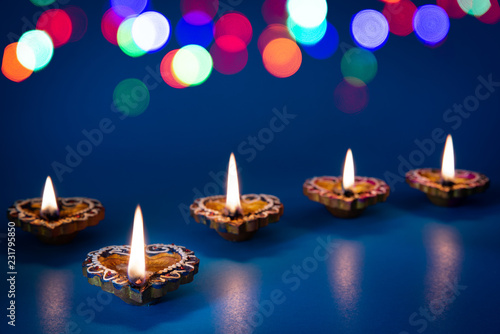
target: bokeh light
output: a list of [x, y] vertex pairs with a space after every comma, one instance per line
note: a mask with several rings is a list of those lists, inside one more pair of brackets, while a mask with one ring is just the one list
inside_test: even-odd
[[72, 32], [68, 42], [75, 42], [81, 39], [85, 34], [87, 30], [88, 24], [88, 20], [87, 16], [83, 10], [79, 7], [75, 6], [70, 6], [63, 9], [68, 15], [71, 21], [72, 25]]
[[257, 44], [259, 50], [262, 56], [264, 50], [268, 43], [276, 39], [281, 38], [285, 38], [289, 39], [293, 41], [293, 39], [290, 34], [288, 29], [285, 25], [279, 24], [271, 24], [263, 31], [259, 37]]
[[248, 59], [248, 52], [245, 44], [242, 40], [235, 36], [229, 35], [225, 35], [218, 38], [212, 46], [210, 50], [210, 53], [212, 57], [214, 69], [223, 74], [230, 75], [238, 73], [246, 66]]
[[293, 40], [286, 38], [278, 38], [269, 42], [265, 47], [262, 56], [264, 65], [267, 71], [274, 76], [280, 78], [284, 78], [289, 77], [296, 73], [300, 67], [302, 62], [302, 55], [299, 47]]
[[303, 45], [312, 45], [316, 44], [321, 41], [325, 34], [327, 29], [327, 23], [326, 18], [322, 23], [316, 27], [308, 28], [310, 27], [303, 27], [294, 22], [290, 16], [287, 21], [287, 26], [290, 33], [294, 39], [298, 42]]
[[444, 9], [447, 13], [450, 18], [452, 18], [457, 19], [462, 18], [466, 15], [467, 15], [461, 8], [457, 0], [437, 0], [437, 5]]
[[148, 0], [110, 0], [110, 5], [118, 15], [122, 17], [126, 17], [130, 14], [130, 10], [132, 13], [137, 15], [143, 12], [146, 7], [148, 3]]
[[[334, 92], [334, 102], [336, 107], [341, 111], [348, 114], [352, 114], [357, 113], [363, 110], [367, 105], [369, 100], [367, 86], [359, 82], [355, 85], [353, 85], [348, 81], [345, 78], [336, 88]], [[356, 81], [355, 77], [351, 82]]]
[[208, 21], [205, 25], [194, 25], [190, 23], [183, 18], [180, 19], [178, 23], [175, 30], [176, 39], [180, 46], [184, 46], [190, 44], [196, 44], [205, 47], [209, 46], [213, 39], [213, 32], [214, 26], [212, 21]]
[[173, 72], [172, 64], [174, 56], [179, 50], [178, 48], [167, 53], [162, 60], [160, 67], [160, 72], [163, 79], [168, 85], [174, 88], [180, 89], [188, 87], [189, 85], [183, 83], [176, 78]]
[[180, 5], [182, 14], [186, 22], [192, 25], [205, 25], [212, 21], [216, 14], [219, 8], [219, 0], [182, 0]]
[[252, 27], [250, 22], [243, 14], [236, 12], [232, 12], [224, 15], [216, 22], [214, 30], [214, 37], [216, 40], [220, 37], [226, 35], [232, 35], [237, 37], [241, 40], [247, 45], [250, 43], [252, 36]]
[[134, 40], [132, 33], [132, 29], [134, 22], [138, 17], [130, 17], [123, 21], [120, 25], [118, 30], [117, 37], [118, 44], [121, 50], [126, 54], [132, 57], [138, 57], [143, 55], [147, 52], [139, 47]]
[[327, 27], [326, 32], [323, 38], [317, 44], [313, 45], [302, 45], [303, 49], [307, 54], [316, 59], [326, 59], [333, 55], [337, 49], [339, 44], [339, 36], [337, 31], [333, 25], [327, 22]]
[[137, 116], [143, 113], [148, 107], [150, 100], [150, 94], [145, 84], [140, 80], [132, 78], [130, 79], [126, 79], [122, 81], [115, 87], [113, 95], [113, 102], [117, 110], [118, 110], [127, 116]]
[[213, 62], [210, 53], [204, 48], [198, 45], [192, 44], [182, 47], [174, 56], [172, 66], [173, 72], [177, 80], [184, 84], [191, 86], [199, 85], [206, 81], [210, 75], [213, 67]]
[[133, 22], [131, 31], [133, 40], [138, 47], [147, 52], [152, 52], [164, 47], [170, 36], [170, 25], [167, 19], [160, 13], [152, 11], [141, 13]]
[[17, 57], [17, 48], [18, 42], [12, 43], [6, 46], [4, 50], [1, 68], [2, 73], [10, 80], [16, 82], [20, 82], [28, 78], [34, 71], [23, 66], [19, 61]]
[[265, 0], [261, 8], [262, 16], [263, 14], [264, 19], [268, 25], [273, 24], [286, 24], [288, 16], [287, 7], [287, 0]]
[[326, 18], [328, 8], [326, 0], [287, 0], [287, 9], [291, 19], [298, 25], [302, 26], [304, 28], [313, 28], [318, 26], [323, 23]]
[[351, 31], [353, 38], [357, 44], [365, 48], [373, 50], [381, 47], [387, 40], [389, 32], [389, 25], [387, 20], [383, 14], [375, 10], [368, 9], [358, 12], [353, 18], [351, 24]]
[[[110, 8], [104, 13], [101, 23], [101, 30], [106, 40], [115, 45], [118, 45], [117, 36], [119, 28], [121, 24], [125, 19], [125, 17], [118, 14], [115, 10], [117, 8]], [[128, 11], [128, 14], [126, 16], [134, 15], [133, 11], [127, 7], [123, 7], [121, 11]]]
[[41, 7], [50, 5], [56, 1], [54, 0], [30, 0], [34, 5], [39, 6]]
[[45, 31], [37, 30], [31, 30], [24, 33], [19, 40], [16, 51], [19, 62], [25, 67], [31, 70], [38, 71], [46, 67], [52, 58], [54, 49], [53, 43], [51, 38]]
[[435, 45], [443, 41], [446, 37], [448, 33], [450, 25], [449, 18], [445, 10], [436, 5], [426, 5], [418, 7], [413, 20], [414, 30], [418, 37], [426, 44]]
[[481, 22], [489, 24], [495, 24], [499, 22], [500, 20], [500, 7], [498, 1], [497, 2], [496, 0], [491, 2], [491, 6], [489, 10], [484, 14], [476, 18], [481, 21]]
[[365, 49], [359, 48], [352, 48], [347, 51], [344, 54], [341, 61], [341, 71], [345, 80], [354, 86], [364, 85], [367, 84], [373, 80], [377, 72], [378, 66], [376, 58], [373, 53]]
[[388, 21], [389, 27], [390, 32], [396, 35], [401, 36], [406, 36], [413, 32], [413, 17], [417, 9], [413, 2], [409, 0], [400, 0], [395, 3], [388, 3], [385, 5], [382, 13]]
[[458, 0], [458, 3], [461, 9], [466, 13], [470, 15], [476, 16], [480, 16], [484, 14], [490, 9], [491, 5], [491, 4], [490, 0]]
[[72, 24], [71, 20], [69, 16], [64, 10], [58, 9], [49, 9], [42, 13], [37, 21], [36, 29], [45, 31], [51, 38], [53, 42], [55, 48], [59, 47], [67, 43], [71, 37], [72, 31]]

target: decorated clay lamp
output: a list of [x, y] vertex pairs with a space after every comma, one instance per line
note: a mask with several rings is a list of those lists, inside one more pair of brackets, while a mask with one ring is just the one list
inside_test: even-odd
[[44, 242], [54, 244], [60, 244], [69, 242], [75, 237], [78, 232], [90, 226], [97, 225], [100, 221], [104, 219], [104, 208], [100, 202], [94, 199], [78, 197], [66, 198], [56, 198], [55, 192], [52, 183], [51, 178], [47, 176], [42, 198], [35, 198], [16, 201], [8, 210], [7, 215], [8, 219], [24, 230], [35, 234], [38, 238]]
[[238, 242], [251, 239], [258, 229], [278, 221], [283, 213], [284, 206], [277, 197], [264, 194], [247, 194], [240, 197], [237, 170], [234, 154], [231, 154], [228, 168], [227, 187], [227, 196], [222, 195], [206, 197], [197, 199], [190, 207], [191, 216], [199, 223], [205, 224], [211, 228], [216, 230], [218, 234], [227, 240]]
[[409, 185], [425, 193], [432, 203], [436, 205], [449, 207], [461, 205], [466, 197], [470, 195], [483, 192], [489, 187], [490, 181], [485, 175], [476, 172], [464, 170], [455, 170], [454, 151], [452, 139], [451, 135], [448, 135], [445, 146], [442, 161], [442, 166], [441, 170], [433, 168], [424, 168], [409, 171], [406, 175], [406, 180]]
[[359, 216], [368, 206], [385, 201], [390, 192], [390, 188], [384, 181], [375, 178], [355, 176], [352, 152], [349, 148], [347, 152], [342, 177], [328, 176], [316, 177], [306, 180], [303, 186], [303, 193], [311, 200], [323, 204], [335, 216], [341, 218], [353, 218]]
[[192, 251], [184, 247], [171, 244], [153, 244], [145, 246], [144, 240], [143, 221], [141, 209], [138, 205], [135, 213], [131, 246], [126, 245], [120, 246], [108, 246], [89, 253], [82, 265], [83, 275], [87, 278], [89, 283], [117, 296], [129, 304], [139, 306], [153, 304], [169, 292], [176, 290], [180, 285], [192, 282], [195, 274], [198, 272], [199, 260]]

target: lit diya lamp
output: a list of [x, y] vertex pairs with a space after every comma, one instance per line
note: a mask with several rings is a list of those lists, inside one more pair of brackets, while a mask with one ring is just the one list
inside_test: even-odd
[[134, 219], [131, 245], [115, 246], [108, 246], [89, 253], [82, 265], [83, 275], [87, 278], [89, 283], [117, 296], [127, 303], [133, 305], [140, 306], [154, 303], [169, 292], [176, 290], [180, 285], [192, 282], [195, 274], [198, 272], [199, 260], [192, 251], [184, 247], [171, 244], [153, 244], [145, 246], [144, 240], [143, 219], [141, 209], [137, 206]]
[[335, 216], [341, 218], [353, 218], [359, 216], [364, 210], [367, 207], [386, 200], [390, 192], [390, 188], [384, 181], [375, 178], [355, 176], [353, 158], [351, 149], [349, 149], [346, 155], [342, 177], [328, 176], [316, 177], [306, 180], [303, 186], [303, 193], [311, 200], [323, 204]]
[[78, 232], [89, 226], [94, 226], [104, 219], [105, 210], [101, 203], [94, 199], [78, 197], [64, 198], [57, 198], [54, 189], [51, 178], [47, 177], [43, 193], [42, 198], [35, 198], [16, 201], [7, 211], [7, 215], [8, 219], [24, 230], [33, 233], [41, 240], [46, 243], [59, 244], [66, 243], [72, 240]]
[[221, 195], [207, 197], [196, 199], [190, 207], [191, 216], [198, 222], [206, 225], [213, 229], [226, 240], [235, 241], [243, 241], [252, 238], [258, 229], [278, 221], [283, 214], [284, 206], [277, 197], [271, 195], [261, 194], [248, 194], [240, 196], [236, 163], [234, 154], [231, 154], [228, 168], [227, 187], [227, 196]]
[[455, 170], [455, 162], [453, 144], [451, 135], [447, 136], [442, 161], [442, 166], [441, 170], [433, 168], [424, 168], [409, 171], [406, 175], [406, 180], [409, 185], [425, 193], [432, 203], [439, 206], [445, 206], [450, 207], [462, 204], [466, 197], [473, 194], [484, 192], [489, 186], [490, 182], [488, 178], [483, 174], [471, 171], [461, 170]]

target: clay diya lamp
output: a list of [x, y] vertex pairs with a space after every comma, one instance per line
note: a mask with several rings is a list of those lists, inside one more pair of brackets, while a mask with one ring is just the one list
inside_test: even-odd
[[35, 198], [16, 201], [12, 206], [8, 208], [7, 215], [8, 219], [24, 230], [34, 234], [43, 242], [53, 244], [61, 244], [70, 242], [76, 236], [78, 232], [90, 226], [94, 226], [104, 219], [105, 210], [101, 203], [94, 199], [79, 197], [61, 198], [56, 198], [55, 192], [52, 183], [51, 178], [47, 176], [42, 198]]
[[352, 152], [349, 148], [347, 152], [342, 177], [328, 176], [316, 177], [306, 180], [303, 186], [303, 193], [311, 200], [325, 205], [332, 215], [341, 218], [351, 218], [358, 217], [369, 206], [386, 200], [390, 192], [390, 187], [383, 181], [376, 178], [355, 176]]
[[171, 244], [158, 244], [144, 245], [144, 237], [142, 213], [138, 205], [135, 214], [131, 246], [126, 245], [120, 246], [108, 246], [89, 253], [82, 265], [83, 275], [87, 278], [89, 283], [117, 296], [128, 304], [139, 306], [153, 304], [169, 292], [176, 290], [180, 285], [192, 282], [195, 274], [198, 272], [199, 260], [192, 251], [184, 247]]
[[406, 175], [406, 182], [412, 187], [425, 193], [431, 202], [439, 206], [451, 207], [461, 205], [468, 196], [478, 193], [484, 192], [489, 186], [490, 182], [488, 177], [483, 174], [472, 171], [462, 170], [455, 170], [455, 163], [453, 143], [451, 135], [448, 135], [443, 154], [441, 170], [434, 168], [422, 168], [409, 171]]
[[240, 196], [236, 163], [234, 154], [231, 154], [228, 168], [227, 187], [227, 194], [196, 199], [190, 207], [190, 213], [197, 223], [201, 223], [213, 229], [226, 240], [237, 242], [251, 239], [257, 231], [259, 229], [268, 225], [268, 224], [278, 222], [283, 213], [284, 207], [278, 198], [272, 195], [260, 194], [248, 194]]

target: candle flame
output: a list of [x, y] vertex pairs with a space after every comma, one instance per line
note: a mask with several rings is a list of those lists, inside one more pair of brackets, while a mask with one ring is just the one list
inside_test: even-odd
[[230, 214], [234, 214], [241, 209], [240, 196], [238, 178], [236, 163], [235, 158], [233, 153], [231, 153], [228, 169], [227, 185], [226, 202], [226, 208]]
[[51, 178], [48, 176], [45, 183], [42, 199], [41, 208], [41, 213], [40, 211], [41, 216], [46, 217], [57, 216], [59, 215], [59, 211], [58, 207], [55, 193]]
[[453, 143], [451, 135], [448, 135], [447, 137], [443, 155], [442, 164], [441, 174], [442, 174], [443, 181], [453, 181], [455, 177], [455, 163]]
[[133, 227], [131, 246], [129, 262], [128, 267], [128, 278], [130, 282], [136, 285], [143, 285], [145, 282], [146, 267], [145, 266], [145, 250], [143, 224], [143, 219], [141, 210], [140, 205], [138, 205], [135, 212]]
[[351, 149], [348, 149], [345, 160], [343, 172], [342, 185], [344, 190], [351, 190], [355, 182], [355, 178], [354, 167], [353, 157]]

